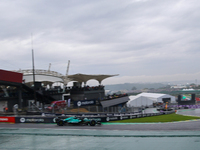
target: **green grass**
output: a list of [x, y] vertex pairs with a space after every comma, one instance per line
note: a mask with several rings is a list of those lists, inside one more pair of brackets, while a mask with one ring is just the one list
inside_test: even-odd
[[129, 119], [125, 120], [111, 121], [108, 123], [149, 123], [156, 122], [154, 123], [159, 122], [168, 122], [181, 121], [192, 120], [196, 119], [200, 119], [200, 117], [186, 116], [180, 115], [173, 113], [174, 114], [169, 114], [157, 116], [146, 117], [142, 118]]

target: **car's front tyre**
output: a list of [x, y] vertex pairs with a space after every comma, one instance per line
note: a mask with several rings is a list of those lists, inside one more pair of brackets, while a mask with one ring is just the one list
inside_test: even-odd
[[96, 125], [96, 121], [95, 120], [91, 120], [90, 122], [90, 126], [95, 126]]
[[63, 126], [64, 124], [63, 120], [59, 120], [57, 123], [58, 126]]

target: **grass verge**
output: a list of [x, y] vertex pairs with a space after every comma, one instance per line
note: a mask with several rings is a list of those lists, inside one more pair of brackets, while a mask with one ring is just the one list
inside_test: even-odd
[[164, 122], [169, 122], [182, 121], [191, 120], [200, 119], [200, 117], [188, 116], [179, 115], [174, 113], [173, 114], [169, 114], [157, 116], [146, 117], [142, 118], [128, 119], [125, 120], [111, 121], [108, 123], [149, 123]]

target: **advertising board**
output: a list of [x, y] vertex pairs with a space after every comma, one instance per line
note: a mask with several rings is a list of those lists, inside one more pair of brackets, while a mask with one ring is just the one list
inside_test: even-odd
[[96, 105], [96, 100], [81, 100], [79, 101], [74, 101], [74, 106], [78, 107], [92, 105]]
[[15, 122], [18, 123], [55, 123], [55, 118], [53, 117], [15, 117]]
[[14, 123], [15, 123], [15, 117], [12, 117], [0, 116], [0, 122]]

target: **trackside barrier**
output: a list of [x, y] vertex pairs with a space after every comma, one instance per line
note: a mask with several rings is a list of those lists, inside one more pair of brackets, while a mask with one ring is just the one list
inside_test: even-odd
[[0, 122], [14, 123], [15, 123], [15, 117], [10, 117], [4, 116], [0, 116]]
[[[119, 116], [123, 115], [122, 116], [126, 115], [130, 115], [143, 114], [141, 113], [93, 113], [95, 114], [88, 113], [90, 114], [86, 113], [77, 113], [71, 114], [73, 113], [67, 114], [63, 114], [47, 113], [41, 113], [42, 116], [68, 116], [66, 115], [75, 116], [116, 116], [121, 115]], [[167, 113], [167, 111], [165, 112], [164, 110], [163, 112], [155, 113], [146, 113], [142, 115], [145, 116], [159, 115]], [[173, 113], [175, 111], [171, 112], [173, 111], [169, 111], [169, 113]]]
[[43, 116], [33, 117], [29, 116], [17, 117], [3, 117], [5, 116], [0, 117], [0, 122], [4, 122], [19, 123], [55, 123], [55, 121], [56, 117], [65, 118], [69, 117], [70, 116], [77, 116], [79, 118], [86, 118], [94, 120], [101, 122], [105, 122], [121, 120], [130, 119], [146, 117], [161, 115], [166, 114], [174, 113], [174, 111], [170, 111], [170, 112], [150, 113], [146, 114], [121, 114], [109, 115], [105, 115], [101, 116], [97, 114], [95, 115], [96, 114], [91, 115], [87, 115], [83, 114], [84, 115], [76, 114], [71, 115], [65, 114], [59, 114], [52, 116]]
[[15, 122], [18, 123], [55, 123], [55, 117], [15, 117]]

